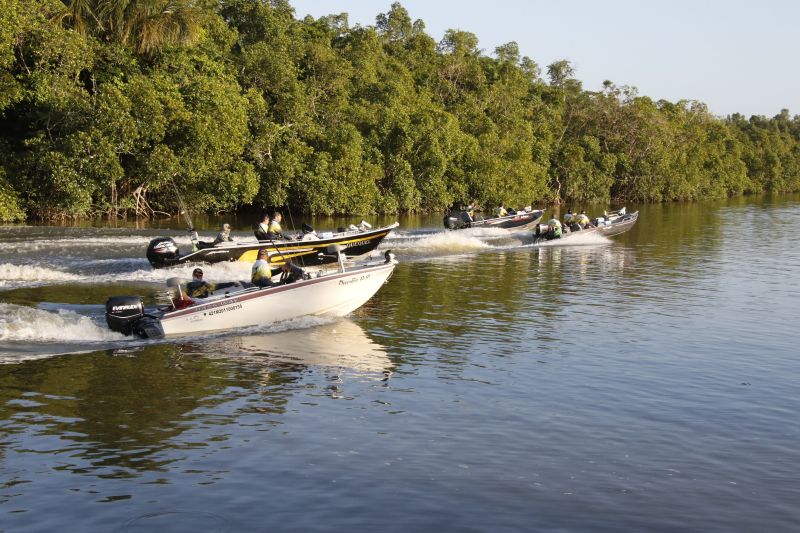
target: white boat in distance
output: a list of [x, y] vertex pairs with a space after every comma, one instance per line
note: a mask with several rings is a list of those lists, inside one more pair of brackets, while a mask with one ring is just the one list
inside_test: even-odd
[[226, 291], [222, 294], [196, 300], [182, 308], [174, 304], [168, 307], [145, 312], [142, 298], [137, 296], [119, 296], [110, 298], [106, 304], [106, 321], [111, 329], [120, 333], [148, 338], [156, 338], [209, 332], [269, 324], [303, 316], [344, 316], [360, 307], [370, 299], [390, 277], [397, 262], [389, 251], [385, 253], [386, 261], [376, 265], [368, 265], [345, 270], [343, 255], [339, 253], [339, 271], [332, 273], [318, 273], [316, 277], [310, 277], [287, 284], [264, 288], [250, 287]]

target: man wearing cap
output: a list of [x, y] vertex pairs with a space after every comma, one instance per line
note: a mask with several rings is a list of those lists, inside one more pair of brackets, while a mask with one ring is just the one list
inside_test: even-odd
[[208, 297], [211, 292], [216, 288], [214, 284], [209, 283], [203, 280], [203, 271], [199, 268], [194, 268], [192, 281], [187, 283], [185, 293], [191, 298], [203, 298]]
[[229, 223], [223, 223], [221, 231], [214, 240], [213, 245], [215, 246], [223, 242], [232, 242], [233, 238], [229, 235], [231, 230]]
[[273, 286], [271, 278], [271, 269], [268, 260], [268, 253], [266, 249], [259, 249], [257, 261], [253, 264], [251, 278], [251, 282], [258, 287], [268, 287]]
[[193, 279], [185, 285], [185, 294], [190, 298], [207, 298], [214, 290], [236, 286], [237, 282], [213, 283], [207, 282], [203, 280], [203, 270], [200, 268], [195, 268], [193, 272]]

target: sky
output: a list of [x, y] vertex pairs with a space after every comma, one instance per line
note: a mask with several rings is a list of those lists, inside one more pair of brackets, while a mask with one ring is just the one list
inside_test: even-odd
[[[669, 101], [696, 100], [705, 103], [713, 114], [720, 116], [732, 114], [775, 116], [785, 107], [794, 116], [800, 112], [800, 0], [671, 0], [664, 2], [621, 0], [400, 0], [412, 20], [420, 19], [425, 23], [426, 33], [439, 42], [447, 29], [458, 29], [476, 34], [484, 54], [492, 55], [497, 46], [513, 41], [518, 43], [521, 55], [533, 59], [546, 73], [546, 65], [564, 58], [572, 63], [586, 90], [599, 90], [606, 79], [618, 85], [636, 86], [640, 95]], [[289, 0], [298, 17], [348, 13], [350, 25], [374, 25], [376, 16], [389, 11], [393, 0]]]

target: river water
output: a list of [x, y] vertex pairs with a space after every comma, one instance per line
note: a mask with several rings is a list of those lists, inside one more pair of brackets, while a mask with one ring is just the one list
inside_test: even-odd
[[[567, 245], [532, 246], [530, 236], [498, 230], [443, 232], [440, 217], [404, 219], [378, 252], [391, 248], [401, 262], [392, 278], [368, 304], [344, 320], [305, 319], [229, 333], [162, 342], [129, 340], [104, 328], [102, 304], [110, 294], [141, 294], [154, 301], [169, 276], [190, 274], [191, 266], [153, 271], [143, 256], [148, 240], [161, 234], [189, 243], [177, 222], [157, 227], [0, 226], [0, 530], [12, 532], [69, 531], [305, 531], [791, 531], [800, 525], [800, 375], [798, 353], [800, 195], [706, 203], [639, 206], [639, 223], [629, 232], [611, 239], [584, 237]], [[249, 264], [208, 265], [206, 280], [247, 279]], [[239, 237], [247, 237], [246, 222], [233, 221]], [[220, 220], [208, 220], [208, 236]]]

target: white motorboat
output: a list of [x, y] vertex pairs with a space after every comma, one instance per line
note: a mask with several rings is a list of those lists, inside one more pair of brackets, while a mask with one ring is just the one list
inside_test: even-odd
[[[315, 276], [307, 275], [302, 279], [286, 284], [263, 288], [249, 287], [243, 282], [240, 287], [219, 291], [207, 298], [193, 300], [184, 306], [185, 299], [182, 294], [168, 306], [146, 312], [141, 296], [119, 296], [110, 298], [106, 304], [106, 320], [110, 328], [123, 334], [151, 338], [185, 335], [262, 325], [303, 316], [344, 316], [366, 303], [390, 277], [397, 262], [389, 251], [385, 253], [386, 260], [382, 263], [345, 269], [343, 253], [339, 252], [339, 270], [331, 273], [318, 272]], [[168, 283], [180, 290], [180, 286], [173, 277]]]

